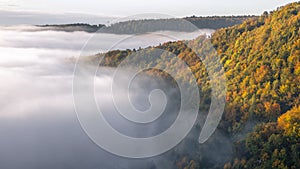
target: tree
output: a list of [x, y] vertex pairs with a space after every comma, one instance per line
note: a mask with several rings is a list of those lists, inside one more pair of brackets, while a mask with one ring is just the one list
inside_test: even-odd
[[278, 125], [284, 130], [286, 135], [291, 136], [300, 137], [300, 106], [293, 108], [284, 114], [279, 117], [278, 120]]

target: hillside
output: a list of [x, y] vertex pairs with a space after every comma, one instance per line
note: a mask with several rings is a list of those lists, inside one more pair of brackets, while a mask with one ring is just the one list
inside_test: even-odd
[[275, 121], [279, 115], [290, 109], [294, 106], [299, 105], [299, 95], [300, 87], [298, 82], [300, 81], [300, 50], [300, 41], [299, 37], [300, 15], [299, 13], [300, 7], [299, 3], [294, 3], [281, 8], [271, 14], [263, 14], [260, 18], [246, 21], [243, 24], [217, 31], [212, 37], [212, 41], [221, 57], [221, 61], [224, 66], [228, 80], [227, 107], [225, 116], [225, 120], [231, 124], [233, 131], [238, 130], [242, 124], [253, 117], [266, 121]]
[[96, 32], [96, 31], [105, 26], [106, 25], [101, 24], [97, 25], [93, 25], [81, 23], [75, 23], [73, 24], [58, 24], [36, 25], [38, 27], [43, 29], [41, 30], [47, 30], [62, 31], [69, 32], [82, 31], [92, 33]]
[[300, 2], [287, 5], [269, 14], [264, 13], [259, 19], [249, 20], [240, 25], [219, 30], [212, 36], [212, 41], [221, 57], [222, 62], [226, 71], [228, 89], [227, 96], [227, 105], [223, 121], [230, 132], [238, 132], [248, 125], [255, 122], [264, 122], [255, 128], [253, 132], [247, 136], [245, 140], [239, 140], [236, 144], [236, 159], [227, 164], [225, 168], [300, 168], [300, 162], [299, 156], [300, 144], [299, 125], [300, 119], [299, 103], [300, 97], [300, 40], [299, 36], [300, 32]]
[[[299, 106], [300, 96], [300, 40], [299, 36], [300, 32], [300, 2], [287, 5], [269, 13], [266, 12], [259, 17], [249, 19], [239, 25], [234, 26], [217, 30], [209, 40], [202, 36], [188, 43], [195, 46], [207, 43], [211, 41], [217, 51], [218, 55], [225, 70], [227, 82], [226, 107], [222, 121], [219, 126], [227, 135], [231, 137], [235, 146], [233, 159], [225, 165], [225, 168], [300, 168], [300, 143], [300, 136], [299, 132], [300, 116]], [[162, 49], [173, 53], [187, 62], [194, 74], [200, 87], [202, 97], [206, 99], [201, 103], [204, 109], [208, 108], [204, 105], [209, 105], [210, 101], [210, 86], [204, 66], [193, 52], [182, 42], [169, 42], [162, 45], [144, 50]], [[136, 50], [128, 50], [126, 51], [111, 51], [104, 54], [100, 54], [91, 60], [95, 63], [99, 58], [104, 57], [103, 62], [99, 65], [112, 66], [117, 66], [127, 55], [136, 53]], [[196, 158], [192, 158], [194, 162], [198, 160], [200, 165], [205, 162]], [[198, 168], [185, 165], [187, 169]], [[164, 63], [169, 66], [177, 63]], [[255, 128], [254, 124], [259, 124]], [[208, 54], [207, 59], [211, 58]], [[244, 135], [250, 132], [246, 137]], [[199, 50], [205, 50], [205, 48]]]
[[[168, 19], [153, 19], [137, 20], [133, 20], [118, 22], [108, 26], [101, 24], [97, 25], [93, 25], [80, 23], [69, 24], [51, 25], [36, 25], [45, 30], [68, 31], [66, 32], [83, 31], [92, 33], [98, 31], [102, 33], [127, 34], [132, 34], [152, 32], [159, 31], [183, 31], [188, 32], [195, 31], [196, 28], [203, 29], [217, 29], [235, 25], [241, 23], [245, 20], [250, 18], [254, 18], [257, 16], [221, 16], [201, 17], [191, 16], [193, 17], [188, 17], [181, 19], [172, 18]], [[188, 21], [195, 25], [195, 28], [189, 27], [191, 26], [185, 27], [187, 21]]]
[[219, 16], [201, 17], [193, 16], [189, 17], [185, 17], [184, 19], [192, 23], [198, 27], [200, 29], [218, 29], [232, 26], [240, 24], [244, 21], [248, 19], [253, 19], [258, 17], [256, 16], [252, 15], [254, 16]]

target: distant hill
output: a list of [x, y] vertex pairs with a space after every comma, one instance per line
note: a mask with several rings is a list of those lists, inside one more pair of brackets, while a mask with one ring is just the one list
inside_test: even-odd
[[95, 32], [99, 29], [105, 26], [106, 25], [101, 24], [97, 25], [93, 25], [81, 23], [76, 23], [72, 24], [55, 24], [39, 25], [35, 25], [38, 27], [43, 29], [41, 30], [49, 30], [62, 31], [69, 32], [82, 31], [91, 33]]
[[[97, 32], [100, 28], [100, 32], [122, 34], [134, 34], [151, 32], [160, 31], [182, 31], [189, 32], [194, 31], [198, 28], [199, 29], [217, 29], [231, 26], [242, 23], [245, 20], [251, 18], [256, 18], [256, 16], [221, 16], [201, 17], [191, 16], [193, 17], [188, 17], [181, 19], [172, 18], [168, 19], [155, 19], [137, 20], [133, 20], [115, 23], [109, 26], [101, 24], [97, 25], [93, 25], [81, 23], [68, 24], [54, 25], [36, 25], [46, 30], [51, 30], [72, 32], [74, 31]], [[188, 21], [196, 26], [195, 27], [187, 26], [186, 21]]]
[[246, 20], [249, 19], [253, 19], [258, 17], [253, 15], [252, 16], [248, 15], [249, 16], [217, 16], [199, 17], [194, 16], [183, 18], [186, 20], [194, 24], [195, 25], [200, 29], [207, 29], [205, 28], [212, 29], [218, 29], [222, 28], [229, 27], [240, 24]]

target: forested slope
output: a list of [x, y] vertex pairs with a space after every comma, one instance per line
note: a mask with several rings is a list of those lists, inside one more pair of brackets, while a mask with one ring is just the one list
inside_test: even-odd
[[240, 125], [253, 116], [260, 118], [267, 121], [275, 121], [279, 115], [290, 109], [294, 106], [299, 105], [299, 97], [300, 65], [299, 61], [300, 51], [299, 52], [300, 44], [299, 34], [300, 16], [299, 12], [300, 6], [298, 2], [290, 5], [283, 7], [278, 11], [272, 12], [272, 14], [264, 14], [259, 19], [249, 20], [240, 25], [229, 28], [219, 30], [213, 36], [212, 41], [221, 57], [221, 60], [226, 70], [226, 75], [228, 79], [228, 88], [227, 101], [228, 105], [226, 110], [225, 119], [232, 124], [232, 130], [238, 130]]
[[[131, 20], [114, 23], [110, 25], [99, 24], [97, 25], [93, 25], [81, 23], [68, 24], [48, 25], [36, 25], [44, 30], [51, 30], [71, 32], [78, 31], [105, 33], [124, 34], [137, 34], [150, 32], [163, 31], [180, 31], [189, 32], [196, 31], [196, 29], [217, 29], [235, 25], [242, 23], [245, 20], [251, 18], [256, 18], [256, 16], [221, 16], [199, 17], [194, 16], [190, 17], [182, 18], [157, 19], [151, 19]], [[194, 27], [191, 26], [186, 23], [187, 21], [193, 23]]]
[[[215, 48], [225, 71], [227, 82], [226, 107], [223, 118], [219, 127], [231, 137], [233, 138], [244, 130], [246, 126], [252, 126], [252, 124], [259, 124], [254, 129], [250, 127], [251, 133], [244, 137], [237, 139], [233, 139], [235, 146], [235, 159], [225, 165], [226, 168], [300, 168], [300, 132], [300, 111], [299, 107], [300, 95], [300, 40], [299, 36], [300, 32], [300, 2], [287, 5], [269, 13], [265, 13], [259, 17], [248, 20], [239, 25], [234, 26], [217, 30], [209, 40], [202, 36], [192, 41], [186, 42], [182, 41], [176, 42], [170, 42], [144, 50], [162, 49], [171, 52], [187, 62], [194, 74], [200, 87], [201, 92], [201, 96], [205, 98], [201, 105], [209, 105], [210, 83], [205, 68], [202, 63], [196, 55], [186, 44], [196, 46], [200, 44], [204, 44], [200, 50], [206, 50], [206, 43], [211, 42]], [[113, 66], [117, 66], [126, 56], [135, 54], [137, 50], [129, 50], [125, 51], [111, 51], [107, 53], [98, 55], [92, 59], [94, 62], [100, 58], [105, 57], [100, 65]], [[195, 165], [185, 168], [199, 168]], [[177, 64], [171, 62], [164, 64], [168, 65]], [[210, 59], [209, 53], [206, 59]]]

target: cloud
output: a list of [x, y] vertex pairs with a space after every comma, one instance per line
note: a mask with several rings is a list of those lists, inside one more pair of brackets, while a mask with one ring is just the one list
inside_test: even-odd
[[[197, 143], [198, 131], [191, 132], [190, 136], [174, 150], [160, 156], [148, 159], [139, 159], [141, 160], [123, 158], [113, 155], [103, 150], [94, 144], [82, 130], [76, 116], [73, 103], [72, 86], [74, 63], [66, 61], [66, 58], [80, 55], [82, 47], [93, 34], [82, 32], [72, 32], [40, 31], [34, 27], [30, 27], [31, 31], [24, 31], [24, 27], [0, 27], [0, 79], [4, 79], [0, 84], [0, 159], [0, 168], [13, 168], [32, 169], [36, 168], [53, 169], [80, 169], [84, 168], [89, 169], [104, 168], [109, 169], [174, 168], [175, 154], [196, 154], [200, 147], [191, 147], [190, 142]], [[166, 109], [170, 113], [160, 121], [144, 126], [129, 123], [117, 114], [110, 99], [111, 94], [109, 88], [112, 82], [113, 69], [104, 68], [99, 70], [96, 80], [96, 94], [97, 101], [105, 105], [106, 116], [110, 123], [119, 131], [134, 137], [146, 137], [160, 133], [168, 127], [174, 120], [176, 107], [170, 102]], [[117, 46], [121, 49], [143, 47], [160, 43], [170, 40], [170, 38], [146, 34], [134, 37]], [[133, 91], [137, 91], [138, 97], [133, 100], [135, 105], [140, 105], [143, 109], [149, 105], [147, 98], [149, 90], [160, 87], [160, 83], [149, 83], [139, 78]], [[118, 39], [126, 38], [128, 35], [98, 34], [92, 42], [89, 53], [93, 54], [98, 51], [105, 51], [110, 48], [110, 44]], [[180, 38], [193, 37], [198, 33], [187, 34], [172, 32], [168, 32], [170, 36], [175, 35]], [[212, 145], [219, 150], [221, 145], [217, 143]], [[212, 157], [218, 155], [210, 153]], [[210, 148], [201, 148], [206, 151]], [[224, 154], [228, 149], [224, 149]]]
[[[137, 169], [143, 166], [152, 166], [152, 160], [135, 161], [115, 156], [101, 149], [93, 143], [83, 131], [80, 126], [73, 105], [72, 86], [74, 63], [64, 61], [64, 58], [80, 54], [81, 46], [91, 35], [82, 32], [74, 33], [67, 33], [50, 31], [46, 32], [24, 32], [8, 30], [0, 30], [2, 37], [0, 44], [0, 78], [5, 80], [0, 83], [0, 125], [0, 147], [1, 151], [0, 156], [0, 168], [16, 168], [31, 169], [35, 168], [78, 169], [85, 168], [89, 169], [100, 168], [114, 169], [129, 168]], [[107, 86], [111, 75], [105, 75], [107, 71], [102, 71], [103, 77], [98, 77], [104, 86]], [[110, 93], [104, 92], [99, 96], [102, 101], [106, 100], [104, 96]]]

